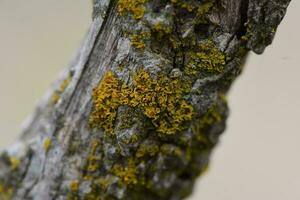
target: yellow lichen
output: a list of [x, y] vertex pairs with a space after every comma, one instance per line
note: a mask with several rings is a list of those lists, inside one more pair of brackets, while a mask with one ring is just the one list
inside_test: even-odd
[[131, 43], [135, 48], [140, 49], [144, 49], [146, 46], [145, 41], [148, 37], [149, 39], [150, 33], [146, 32], [142, 32], [139, 34], [135, 34], [131, 35], [130, 39], [131, 41]]
[[164, 144], [166, 145], [162, 145], [160, 149], [161, 153], [167, 155], [173, 155], [179, 157], [183, 155], [183, 153], [181, 149], [177, 147], [168, 145]]
[[106, 191], [108, 187], [111, 182], [112, 181], [108, 178], [104, 178], [102, 177], [98, 179], [97, 182], [101, 189], [105, 191], [105, 189]]
[[145, 8], [144, 5], [146, 1], [147, 0], [119, 0], [118, 3], [118, 11], [120, 15], [124, 15], [128, 13], [132, 14], [135, 19], [140, 19], [144, 16], [145, 12]]
[[198, 73], [200, 69], [201, 70], [210, 73], [220, 73], [224, 71], [224, 67], [226, 63], [226, 59], [225, 54], [220, 51], [215, 45], [212, 40], [207, 40], [207, 41], [198, 46], [199, 51], [191, 53], [191, 59], [189, 63], [188, 63], [186, 67], [185, 72], [190, 75], [194, 75]]
[[0, 183], [0, 199], [3, 200], [11, 200], [13, 196], [14, 191], [13, 188], [5, 186], [4, 184]]
[[70, 185], [70, 189], [73, 193], [77, 193], [79, 188], [79, 182], [76, 180], [75, 180], [71, 182]]
[[96, 156], [90, 155], [89, 157], [88, 155], [89, 166], [88, 164], [87, 171], [91, 172], [95, 172], [99, 167], [98, 161], [99, 163], [99, 158]]
[[48, 153], [49, 148], [50, 150], [51, 144], [52, 142], [50, 138], [47, 138], [44, 140], [43, 147], [46, 153], [47, 151]]
[[112, 72], [109, 72], [105, 74], [105, 75], [98, 88], [94, 90], [93, 96], [94, 102], [94, 109], [92, 113], [90, 118], [90, 122], [93, 126], [94, 127], [103, 128], [106, 132], [111, 133], [113, 132], [113, 126], [116, 116], [116, 111], [120, 103], [119, 102], [119, 95], [118, 86], [119, 84], [117, 79]]
[[158, 23], [155, 23], [152, 29], [153, 32], [156, 33], [157, 33], [157, 36], [160, 40], [163, 36], [168, 35], [172, 32], [172, 29], [161, 22], [156, 22]]
[[51, 102], [54, 104], [56, 104], [59, 100], [61, 96], [61, 95], [65, 90], [71, 81], [71, 77], [69, 75], [69, 77], [62, 81], [61, 85], [60, 86], [53, 94], [51, 98]]
[[133, 87], [129, 88], [130, 91], [124, 91], [124, 93], [129, 93], [129, 106], [137, 106], [143, 109], [146, 116], [152, 120], [153, 125], [157, 128], [157, 132], [164, 134], [173, 134], [179, 131], [183, 130], [183, 123], [192, 119], [193, 111], [193, 107], [188, 104], [186, 100], [182, 99], [183, 94], [187, 91], [189, 87], [189, 83], [183, 83], [178, 79], [171, 79], [166, 76], [160, 76], [156, 79], [151, 78], [151, 77], [148, 73], [144, 71], [139, 71], [134, 77]]
[[113, 169], [112, 170], [113, 174], [114, 174], [122, 180], [122, 182], [123, 182], [128, 185], [134, 185], [138, 183], [137, 174], [136, 164], [135, 163], [133, 159], [129, 159], [126, 166], [123, 166], [118, 164], [114, 165]]
[[20, 160], [14, 157], [9, 157], [11, 169], [14, 170], [15, 170], [19, 167], [20, 163]]
[[79, 186], [79, 181], [77, 180], [75, 180], [71, 182], [69, 186], [70, 188], [70, 192], [67, 197], [67, 200], [79, 200], [79, 194], [78, 196]]
[[51, 97], [51, 101], [54, 105], [55, 104], [59, 101], [60, 97], [60, 95], [56, 92], [55, 91]]
[[120, 140], [122, 142], [125, 144], [136, 143], [139, 139], [139, 137], [138, 136], [134, 134], [135, 135], [133, 135], [129, 138], [125, 138], [125, 137]]
[[157, 145], [141, 144], [136, 153], [136, 157], [139, 158], [149, 155], [149, 156], [153, 156], [157, 154], [159, 151], [159, 146]]
[[90, 120], [92, 127], [97, 127], [104, 128], [105, 132], [113, 133], [113, 127], [116, 116], [116, 111], [119, 105], [126, 105], [134, 108], [138, 108], [142, 109], [144, 113], [151, 120], [159, 135], [170, 135], [175, 133], [184, 129], [184, 123], [191, 120], [193, 115], [193, 108], [186, 100], [181, 97], [190, 89], [190, 84], [186, 82], [185, 83], [177, 79], [172, 79], [166, 76], [161, 75], [155, 79], [150, 76], [148, 72], [144, 71], [139, 71], [134, 75], [133, 82], [131, 86], [124, 85], [120, 86], [116, 77], [110, 71], [106, 74], [100, 85], [95, 91], [93, 96], [95, 104]]
[[197, 8], [195, 3], [191, 2], [187, 2], [180, 0], [171, 0], [171, 2], [172, 4], [188, 11], [188, 12], [192, 12], [195, 8]]
[[[115, 198], [111, 198], [105, 195], [105, 192], [108, 188], [111, 183], [114, 182], [114, 178], [111, 176], [101, 177], [97, 176], [91, 181], [90, 192], [84, 195], [84, 200], [107, 200], [112, 200]], [[103, 197], [104, 196], [106, 197]]]
[[100, 163], [101, 158], [101, 156], [100, 158], [98, 154], [97, 156], [97, 150], [100, 144], [100, 142], [96, 140], [93, 140], [91, 144], [91, 149], [89, 154], [87, 158], [87, 164], [86, 168], [87, 172], [92, 173], [98, 170], [100, 166], [99, 161]]

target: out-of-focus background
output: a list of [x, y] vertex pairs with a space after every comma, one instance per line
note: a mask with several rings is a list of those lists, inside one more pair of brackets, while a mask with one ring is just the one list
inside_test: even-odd
[[[226, 133], [222, 136], [220, 144], [214, 154], [209, 172], [198, 182], [194, 195], [189, 200], [287, 200], [300, 200], [300, 60], [300, 29], [299, 25], [300, 15], [300, 1], [294, 0], [289, 7], [287, 15], [279, 28], [276, 38], [272, 46], [267, 49], [263, 56], [251, 55], [243, 74], [236, 82], [229, 95], [229, 101], [231, 112]], [[36, 102], [48, 88], [57, 75], [70, 60], [78, 47], [91, 21], [91, 2], [83, 0], [0, 0], [0, 148], [12, 144], [20, 129], [21, 123], [33, 109]]]

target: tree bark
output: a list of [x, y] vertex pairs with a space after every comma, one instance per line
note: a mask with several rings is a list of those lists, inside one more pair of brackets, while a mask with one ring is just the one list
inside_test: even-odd
[[277, 28], [286, 11], [290, 0], [161, 0], [94, 0], [93, 22], [77, 55], [54, 85], [43, 98], [25, 125], [19, 138], [14, 145], [2, 152], [0, 158], [0, 199], [28, 200], [75, 199], [93, 200], [104, 199], [161, 199], [180, 200], [191, 194], [195, 180], [206, 170], [211, 153], [224, 129], [228, 111], [226, 103], [226, 94], [232, 83], [241, 72], [247, 52], [252, 50], [260, 55], [272, 41]]

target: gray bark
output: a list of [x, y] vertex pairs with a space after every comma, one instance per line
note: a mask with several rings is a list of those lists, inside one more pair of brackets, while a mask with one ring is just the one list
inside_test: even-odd
[[[248, 51], [253, 51], [259, 54], [272, 42], [277, 28], [286, 11], [290, 0], [203, 0], [175, 1], [141, 0], [135, 1], [95, 0], [92, 24], [77, 55], [54, 85], [43, 98], [25, 125], [21, 134], [15, 144], [0, 154], [0, 199], [26, 200], [77, 199], [182, 199], [191, 194], [195, 180], [204, 172], [209, 162], [210, 155], [225, 127], [225, 123], [228, 113], [225, 96], [232, 83], [242, 70], [242, 66]], [[131, 88], [130, 92], [137, 91], [138, 83], [133, 80], [141, 71], [151, 76], [144, 82], [164, 79], [167, 84], [157, 85], [164, 91], [173, 80], [179, 81], [178, 87], [184, 87], [184, 83], [191, 83], [191, 86], [158, 114], [158, 119], [153, 119], [145, 113], [146, 106], [141, 98], [135, 107], [120, 101], [114, 111], [116, 115], [112, 122], [112, 131], [106, 131], [102, 123], [109, 123], [104, 119], [96, 121], [102, 113], [97, 111], [95, 88], [101, 89], [100, 85], [108, 72], [112, 72], [120, 85], [125, 84]], [[175, 105], [175, 110], [180, 111], [181, 102], [185, 102], [193, 108], [192, 119], [187, 118], [177, 123], [177, 116], [166, 108], [171, 105]], [[169, 128], [178, 125], [176, 131], [170, 132], [159, 129], [165, 120]], [[169, 96], [175, 95], [176, 91], [169, 91]], [[146, 91], [136, 93], [142, 97]], [[126, 8], [121, 7], [125, 1]], [[94, 113], [93, 121], [90, 113]]]

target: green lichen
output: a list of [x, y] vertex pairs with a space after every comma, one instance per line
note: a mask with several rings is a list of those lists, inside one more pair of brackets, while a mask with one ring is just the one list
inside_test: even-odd
[[121, 118], [121, 123], [119, 127], [119, 129], [127, 129], [132, 127], [134, 123], [133, 121], [133, 117], [134, 117], [131, 112], [133, 111], [129, 109], [127, 109], [122, 113]]
[[[134, 122], [134, 117], [136, 117], [135, 114], [134, 110], [129, 108], [125, 108], [124, 112], [122, 112], [120, 120], [120, 124], [119, 128], [120, 130], [125, 129], [131, 128], [133, 126]], [[132, 139], [135, 140], [135, 138]], [[134, 142], [133, 140], [132, 142]]]
[[216, 106], [216, 104], [209, 108], [209, 109], [198, 121], [198, 123], [194, 124], [192, 127], [192, 132], [196, 135], [196, 139], [201, 143], [207, 146], [211, 146], [212, 144], [210, 140], [205, 133], [207, 132], [206, 129], [213, 126], [215, 124], [219, 122], [223, 119], [223, 117], [220, 112]]
[[195, 24], [204, 24], [208, 23], [208, 15], [212, 9], [214, 5], [215, 1], [216, 0], [204, 0], [200, 6], [199, 6], [197, 10], [197, 14], [195, 20]]

